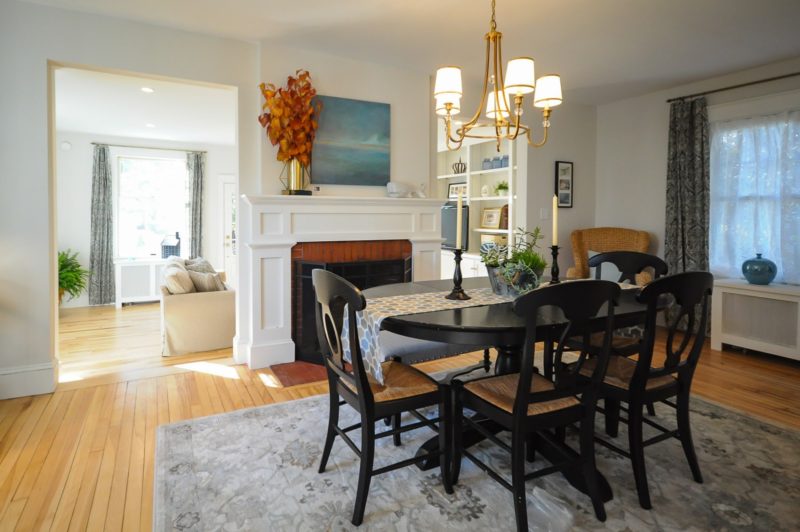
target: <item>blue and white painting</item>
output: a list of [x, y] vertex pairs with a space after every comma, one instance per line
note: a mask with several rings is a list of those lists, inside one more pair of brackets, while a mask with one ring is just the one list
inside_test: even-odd
[[390, 104], [379, 103], [327, 96], [319, 96], [315, 98], [323, 104], [319, 119], [319, 125], [313, 146], [311, 172], [311, 183], [318, 184], [384, 186], [390, 181]]

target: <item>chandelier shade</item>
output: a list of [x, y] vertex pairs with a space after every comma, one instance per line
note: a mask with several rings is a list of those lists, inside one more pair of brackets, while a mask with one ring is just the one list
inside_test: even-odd
[[510, 60], [506, 69], [505, 84], [505, 90], [507, 94], [527, 94], [533, 92], [535, 88], [534, 61], [530, 58], [521, 57]]
[[[466, 138], [496, 140], [498, 152], [501, 140], [515, 140], [523, 134], [531, 146], [542, 147], [547, 141], [552, 109], [563, 102], [560, 77], [554, 74], [541, 77], [536, 81], [534, 60], [529, 57], [517, 57], [509, 60], [503, 76], [502, 33], [498, 31], [495, 16], [496, 0], [492, 0], [490, 26], [485, 36], [485, 65], [481, 98], [477, 109], [471, 117], [457, 124], [452, 118], [461, 112], [461, 100], [463, 93], [461, 69], [455, 65], [438, 68], [434, 87], [435, 113], [444, 120], [447, 147], [452, 150], [460, 148]], [[533, 92], [533, 106], [542, 109], [542, 141], [534, 142], [531, 137], [532, 129], [521, 122], [525, 97]], [[481, 121], [482, 114], [489, 119]]]

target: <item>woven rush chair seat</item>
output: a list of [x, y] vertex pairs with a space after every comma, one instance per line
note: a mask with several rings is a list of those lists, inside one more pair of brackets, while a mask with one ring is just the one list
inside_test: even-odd
[[[615, 349], [629, 348], [639, 343], [640, 339], [639, 337], [632, 337], [613, 335], [611, 343], [612, 351]], [[603, 340], [603, 332], [597, 332], [590, 335], [590, 340], [593, 345], [599, 345]]]
[[[381, 364], [384, 380], [384, 385], [377, 382], [372, 375], [368, 375], [368, 380], [375, 402], [391, 401], [438, 391], [438, 383], [422, 371], [395, 361], [386, 361]], [[344, 380], [339, 381], [354, 392], [356, 391], [352, 384]]]
[[613, 251], [631, 251], [647, 253], [650, 243], [650, 236], [648, 232], [631, 229], [614, 227], [600, 227], [575, 230], [571, 235], [571, 241], [575, 266], [568, 269], [567, 279], [587, 278], [590, 276], [588, 250], [602, 253]]
[[[603, 383], [625, 390], [628, 390], [636, 368], [637, 362], [625, 357], [614, 356], [610, 358]], [[654, 378], [648, 379], [644, 389], [649, 390], [653, 390], [667, 386], [673, 385], [678, 381], [671, 375], [663, 375]], [[581, 374], [587, 377], [591, 376], [597, 361], [593, 358], [586, 361], [580, 371]]]
[[[479, 380], [465, 384], [464, 388], [491, 404], [512, 414], [519, 380], [519, 374], [515, 373]], [[549, 401], [528, 404], [527, 415], [531, 416], [544, 414], [579, 405], [579, 401], [573, 397], [567, 397]], [[533, 374], [531, 384], [531, 391], [541, 392], [555, 389], [554, 384], [549, 380], [538, 374]]]

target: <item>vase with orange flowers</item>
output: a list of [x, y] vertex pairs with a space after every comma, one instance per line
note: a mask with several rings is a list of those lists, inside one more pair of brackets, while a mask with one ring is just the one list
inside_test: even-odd
[[301, 69], [296, 71], [295, 76], [288, 76], [286, 87], [277, 87], [273, 84], [260, 83], [260, 89], [265, 101], [262, 107], [263, 112], [258, 119], [272, 145], [278, 147], [277, 160], [285, 163], [284, 172], [281, 176], [286, 175], [284, 194], [300, 195], [311, 194], [305, 187], [305, 176], [311, 163], [311, 155], [318, 124], [317, 118], [321, 109], [321, 103], [313, 101], [316, 91], [311, 82], [310, 72]]

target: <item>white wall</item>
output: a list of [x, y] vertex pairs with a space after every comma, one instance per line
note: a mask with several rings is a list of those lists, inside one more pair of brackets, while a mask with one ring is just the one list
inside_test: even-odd
[[[568, 97], [565, 103], [553, 109], [549, 139], [542, 148], [527, 147], [527, 163], [526, 225], [529, 230], [539, 225], [545, 236], [542, 246], [549, 259], [549, 248], [552, 244], [552, 200], [555, 190], [555, 161], [568, 161], [573, 163], [573, 207], [558, 209], [558, 244], [561, 248], [559, 258], [560, 278], [565, 278], [569, 267], [574, 265], [570, 239], [572, 230], [594, 226], [595, 216], [596, 107], [569, 102]], [[536, 111], [524, 114], [528, 124], [534, 127], [534, 141], [538, 142], [541, 137], [541, 114]]]
[[[93, 154], [92, 142], [97, 142], [129, 146], [139, 146], [206, 151], [206, 176], [203, 192], [203, 226], [202, 256], [209, 260], [216, 269], [220, 270], [224, 267], [221, 224], [222, 210], [219, 179], [220, 174], [238, 174], [238, 149], [234, 146], [212, 145], [153, 139], [130, 138], [64, 131], [57, 131], [57, 197], [56, 201], [57, 215], [57, 246], [59, 250], [70, 249], [79, 253], [78, 257], [84, 267], [88, 269], [90, 249], [90, 224]], [[186, 157], [179, 151], [135, 150], [125, 149], [127, 153], [137, 155]], [[64, 299], [62, 307], [88, 306], [88, 295], [84, 293], [76, 299]], [[67, 151], [61, 149], [62, 142], [69, 142], [72, 148]], [[119, 148], [112, 148], [112, 157], [121, 153]]]
[[[664, 251], [666, 176], [668, 141], [669, 108], [666, 99], [780, 75], [800, 70], [800, 58], [790, 60], [620, 101], [600, 106], [597, 111], [597, 189], [595, 222], [597, 226], [619, 226], [647, 230], [653, 235], [655, 242], [651, 250], [662, 256]], [[800, 87], [800, 76], [788, 79], [715, 94], [707, 96], [709, 105], [715, 105], [793, 89]]]
[[254, 117], [258, 114], [258, 50], [256, 44], [194, 34], [177, 30], [15, 1], [3, 1], [0, 5], [0, 65], [4, 81], [0, 85], [0, 116], [4, 117], [0, 135], [0, 245], [4, 251], [0, 257], [0, 398], [48, 392], [53, 389], [57, 374], [53, 364], [57, 323], [55, 253], [55, 219], [52, 215], [56, 192], [50, 186], [49, 143], [48, 60], [53, 61], [234, 86], [238, 88], [238, 126], [240, 191], [244, 193], [260, 192], [258, 125]]
[[[318, 94], [391, 104], [390, 180], [404, 183], [417, 187], [422, 183], [429, 184], [430, 172], [430, 127], [431, 95], [428, 75], [417, 72], [310, 51], [276, 46], [273, 42], [261, 42], [261, 81], [281, 86], [285, 85], [287, 76], [302, 68], [309, 71]], [[276, 160], [277, 148], [270, 145], [262, 129], [260, 140], [263, 144], [262, 155], [262, 173], [265, 193], [279, 193], [281, 185], [278, 179], [284, 165]], [[353, 196], [386, 196], [385, 187], [371, 187], [322, 185], [318, 194]]]

